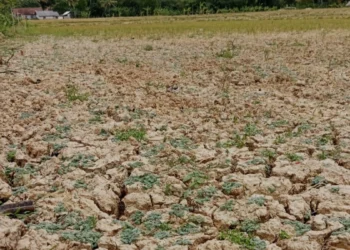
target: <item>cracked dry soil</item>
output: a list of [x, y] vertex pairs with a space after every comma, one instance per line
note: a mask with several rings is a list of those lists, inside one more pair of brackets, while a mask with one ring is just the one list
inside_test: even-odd
[[17, 73], [0, 75], [0, 137], [0, 200], [4, 205], [29, 200], [34, 202], [35, 212], [4, 214], [0, 216], [0, 249], [104, 249], [113, 250], [210, 249], [331, 250], [350, 249], [350, 60], [350, 33], [346, 31], [311, 31], [302, 33], [290, 33], [196, 37], [163, 38], [159, 40], [143, 39], [94, 40], [89, 38], [55, 38], [45, 37], [26, 43], [10, 62], [9, 68]]

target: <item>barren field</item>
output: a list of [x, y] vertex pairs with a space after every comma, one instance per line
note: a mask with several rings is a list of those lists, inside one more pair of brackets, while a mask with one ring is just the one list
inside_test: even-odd
[[[4, 42], [4, 46], [17, 48], [13, 58], [3, 54], [0, 77], [0, 201], [0, 249], [13, 250], [115, 249], [126, 250], [233, 250], [237, 249], [260, 250], [350, 250], [350, 29], [332, 30], [319, 29], [300, 32], [234, 33], [204, 35], [184, 33], [176, 37], [156, 36], [107, 38], [91, 36], [79, 37], [40, 36], [31, 40], [17, 39]], [[9, 210], [6, 205], [29, 200], [25, 207]]]

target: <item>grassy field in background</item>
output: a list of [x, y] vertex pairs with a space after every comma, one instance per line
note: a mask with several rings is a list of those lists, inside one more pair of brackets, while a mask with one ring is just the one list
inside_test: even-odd
[[282, 10], [270, 12], [250, 13], [239, 13], [208, 15], [184, 16], [176, 16], [128, 17], [85, 19], [55, 20], [34, 20], [26, 22], [21, 30], [24, 35], [35, 36], [39, 35], [72, 36], [76, 35], [89, 36], [122, 37], [135, 37], [180, 35], [184, 34], [191, 35], [210, 35], [218, 33], [225, 33], [238, 32], [249, 33], [272, 32], [305, 31], [319, 29], [329, 30], [334, 29], [350, 29], [350, 8], [343, 8], [341, 9], [321, 9], [299, 10]]

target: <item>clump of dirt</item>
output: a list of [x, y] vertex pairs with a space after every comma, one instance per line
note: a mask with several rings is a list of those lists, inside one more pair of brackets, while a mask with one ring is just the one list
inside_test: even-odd
[[[0, 216], [0, 248], [11, 249], [223, 249], [347, 249], [350, 244], [350, 135], [349, 116], [350, 92], [348, 87], [350, 79], [349, 59], [350, 55], [349, 31], [323, 32], [294, 33], [200, 37], [154, 40], [140, 39], [94, 40], [87, 38], [43, 38], [25, 44], [6, 67], [9, 72], [0, 75], [1, 88], [0, 145], [0, 202], [8, 204], [29, 200], [34, 202], [35, 212], [14, 212]], [[151, 43], [153, 50], [143, 49]]]

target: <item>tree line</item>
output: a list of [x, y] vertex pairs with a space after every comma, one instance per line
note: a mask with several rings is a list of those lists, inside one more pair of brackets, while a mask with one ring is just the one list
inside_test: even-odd
[[343, 5], [346, 0], [2, 0], [2, 1], [11, 3], [13, 7], [36, 7], [49, 8], [59, 12], [61, 14], [69, 9], [76, 17], [90, 17], [133, 16], [166, 15], [183, 15], [206, 14], [223, 13], [249, 11], [261, 11], [272, 10], [289, 6], [304, 8], [307, 7], [337, 7]]

